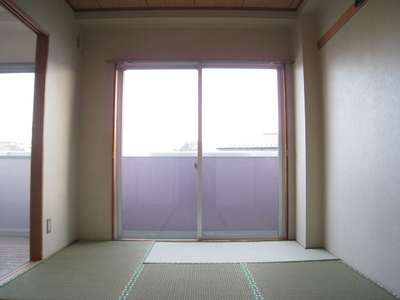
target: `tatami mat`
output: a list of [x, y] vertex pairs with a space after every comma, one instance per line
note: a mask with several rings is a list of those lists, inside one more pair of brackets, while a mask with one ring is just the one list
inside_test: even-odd
[[250, 300], [254, 299], [252, 293], [240, 264], [158, 264], [156, 265], [145, 265], [143, 270], [130, 295], [127, 299], [156, 300], [172, 300], [219, 299], [231, 299]]
[[[112, 241], [108, 242], [77, 242], [42, 262], [20, 276], [0, 287], [0, 299], [59, 300], [63, 299], [86, 300], [114, 299], [123, 300], [141, 299], [146, 300], [161, 299], [165, 300], [240, 299], [279, 300], [346, 299], [376, 299], [383, 300], [396, 298], [369, 280], [337, 260], [263, 263], [245, 263], [203, 264], [199, 263], [183, 264], [145, 264], [144, 260], [155, 244], [148, 241]], [[223, 246], [222, 243], [208, 243]], [[243, 245], [247, 243], [233, 243]], [[210, 256], [215, 255], [209, 251]], [[249, 252], [248, 255], [256, 255]]]
[[151, 245], [151, 242], [113, 242], [79, 242], [65, 249], [59, 253], [40, 264], [13, 281], [0, 288], [0, 299], [49, 299], [53, 300], [60, 299], [117, 299], [122, 290], [142, 260]]
[[325, 260], [333, 260], [337, 258], [326, 251], [322, 249], [304, 249], [301, 245], [294, 241], [269, 241], [265, 242], [156, 242], [144, 263], [250, 263], [273, 262], [302, 261]]
[[265, 299], [284, 300], [308, 300], [319, 299], [361, 300], [377, 300], [396, 299], [396, 298], [372, 282], [348, 267], [340, 261], [314, 261], [316, 262], [292, 263], [247, 264], [255, 280], [258, 284], [258, 287], [265, 297]]

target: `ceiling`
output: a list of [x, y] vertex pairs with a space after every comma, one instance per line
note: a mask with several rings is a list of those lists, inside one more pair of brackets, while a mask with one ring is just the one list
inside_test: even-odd
[[304, 0], [65, 0], [75, 12], [91, 12], [114, 11], [145, 10], [177, 10], [181, 9], [200, 10], [208, 9], [217, 10], [247, 10], [270, 11], [295, 12], [298, 10]]
[[[263, 29], [267, 28], [282, 29], [291, 28], [296, 21], [297, 14], [301, 12], [312, 13], [318, 10], [322, 3], [330, 0], [64, 0], [76, 12], [75, 19], [80, 26], [85, 29], [135, 28], [173, 28], [182, 27], [187, 28], [191, 27], [200, 28], [256, 28]], [[23, 25], [0, 6], [0, 31], [14, 31], [27, 30], [26, 26]]]

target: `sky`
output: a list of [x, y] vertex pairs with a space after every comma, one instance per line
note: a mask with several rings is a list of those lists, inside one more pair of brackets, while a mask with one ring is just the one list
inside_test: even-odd
[[[176, 70], [167, 69], [163, 70], [128, 70], [124, 72], [123, 109], [123, 155], [134, 155], [140, 153], [162, 153], [187, 149], [196, 150], [198, 138], [198, 69], [184, 69]], [[204, 68], [202, 72], [202, 139], [204, 152], [215, 152], [218, 147], [241, 146], [264, 141], [265, 133], [278, 133], [278, 112], [277, 73], [275, 69], [226, 69]], [[31, 143], [34, 81], [34, 73], [0, 73], [0, 142]]]
[[[182, 70], [126, 70], [124, 74], [122, 137], [123, 143], [123, 155], [134, 155], [140, 153], [160, 153], [180, 150], [186, 144], [196, 144], [198, 140], [198, 70], [180, 69]], [[217, 147], [248, 144], [257, 141], [262, 141], [267, 133], [278, 133], [278, 110], [277, 71], [273, 69], [221, 69], [205, 68], [202, 72], [202, 131], [203, 151], [215, 152]]]

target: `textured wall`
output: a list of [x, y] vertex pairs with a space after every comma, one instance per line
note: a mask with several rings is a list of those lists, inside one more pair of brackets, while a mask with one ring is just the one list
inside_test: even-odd
[[[400, 203], [399, 199], [400, 191], [399, 179], [400, 175], [400, 84], [400, 25], [398, 18], [400, 11], [400, 1], [369, 1], [320, 51], [323, 79], [325, 134], [325, 150], [326, 193], [325, 213], [326, 217], [325, 243], [326, 249], [393, 291], [400, 295], [400, 261], [399, 257], [400, 241]], [[324, 8], [322, 16], [329, 13], [332, 3], [328, 3]]]

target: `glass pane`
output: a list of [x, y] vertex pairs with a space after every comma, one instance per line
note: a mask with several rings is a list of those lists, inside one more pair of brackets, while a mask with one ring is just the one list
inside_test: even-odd
[[196, 236], [197, 224], [196, 214], [197, 196], [197, 174], [194, 166], [197, 155], [197, 99], [198, 95], [197, 82], [197, 70], [128, 70], [124, 72], [122, 119], [122, 204], [121, 208], [122, 222], [122, 236], [127, 237], [180, 238]]
[[34, 73], [0, 73], [0, 151], [14, 154], [30, 153], [31, 149], [32, 128], [33, 106]]
[[8, 255], [5, 249], [5, 256], [0, 258], [8, 260], [1, 265], [6, 267], [0, 269], [0, 277], [29, 261], [30, 201], [30, 179], [32, 124], [34, 85], [34, 73], [0, 73], [0, 241], [2, 245], [8, 245], [12, 248], [14, 252]]
[[203, 76], [203, 192], [203, 236], [241, 236], [268, 237], [279, 234], [279, 174], [278, 141], [279, 125], [277, 81], [277, 71], [273, 69], [203, 69]]

